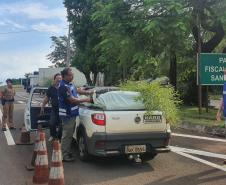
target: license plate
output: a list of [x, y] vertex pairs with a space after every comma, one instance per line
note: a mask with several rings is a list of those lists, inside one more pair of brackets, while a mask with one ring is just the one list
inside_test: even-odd
[[162, 116], [160, 115], [144, 115], [143, 119], [144, 121], [144, 123], [151, 123], [155, 122], [160, 123], [162, 122]]
[[132, 145], [128, 146], [125, 146], [125, 152], [126, 154], [137, 153], [145, 153], [146, 151], [146, 145]]

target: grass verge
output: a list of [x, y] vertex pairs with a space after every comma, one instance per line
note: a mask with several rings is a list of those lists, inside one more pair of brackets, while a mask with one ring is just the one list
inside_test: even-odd
[[224, 128], [224, 122], [222, 117], [222, 121], [218, 122], [216, 120], [216, 116], [217, 110], [212, 108], [210, 109], [209, 110], [208, 114], [204, 108], [203, 108], [201, 116], [199, 113], [197, 107], [191, 106], [181, 106], [180, 110], [179, 112], [181, 121], [184, 121], [189, 122], [192, 124], [201, 125], [210, 126], [217, 125], [220, 127]]

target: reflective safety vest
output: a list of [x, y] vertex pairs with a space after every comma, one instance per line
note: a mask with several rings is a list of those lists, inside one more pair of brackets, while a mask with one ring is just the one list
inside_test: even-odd
[[224, 117], [226, 117], [226, 82], [224, 82], [223, 91], [223, 103], [224, 107], [223, 111], [224, 113]]
[[[75, 117], [79, 115], [79, 109], [78, 105], [72, 105], [68, 103], [65, 99], [65, 97], [64, 97], [59, 94], [59, 114], [60, 118], [64, 119], [65, 118]], [[68, 93], [72, 96], [77, 98], [78, 96], [77, 90], [75, 86], [71, 83], [68, 83], [63, 80], [62, 80], [60, 84], [60, 88], [61, 86], [65, 86], [68, 90], [67, 94]]]

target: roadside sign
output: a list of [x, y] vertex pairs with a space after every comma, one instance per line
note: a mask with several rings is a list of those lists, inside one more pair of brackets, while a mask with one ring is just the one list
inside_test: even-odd
[[224, 81], [224, 69], [226, 69], [226, 54], [212, 53], [201, 53], [200, 55], [198, 68], [198, 72], [200, 76], [200, 84], [203, 85], [223, 85]]

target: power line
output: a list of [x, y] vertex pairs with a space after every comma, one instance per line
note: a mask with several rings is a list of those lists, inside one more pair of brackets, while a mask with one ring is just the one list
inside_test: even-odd
[[38, 30], [25, 30], [21, 31], [17, 31], [5, 32], [0, 32], [0, 34], [15, 34], [19, 33], [32, 32], [36, 32]]
[[[14, 31], [4, 32], [0, 32], [0, 35], [13, 34], [17, 34], [31, 32], [40, 32], [40, 31], [32, 29], [33, 30], [28, 30]], [[67, 28], [61, 28], [64, 29], [69, 29]]]

